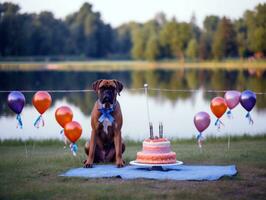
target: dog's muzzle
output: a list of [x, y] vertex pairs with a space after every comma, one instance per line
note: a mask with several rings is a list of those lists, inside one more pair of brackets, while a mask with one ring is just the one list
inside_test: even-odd
[[102, 101], [103, 104], [107, 103], [112, 104], [113, 103], [111, 98], [107, 96], [105, 96]]
[[115, 95], [113, 90], [109, 89], [105, 89], [107, 90], [102, 91], [100, 99], [101, 103], [105, 106], [103, 107], [110, 108], [112, 104], [114, 104]]

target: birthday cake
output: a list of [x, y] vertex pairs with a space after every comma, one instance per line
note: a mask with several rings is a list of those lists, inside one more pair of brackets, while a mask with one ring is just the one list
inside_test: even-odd
[[168, 139], [164, 138], [148, 138], [150, 139], [146, 139], [143, 141], [142, 150], [141, 152], [137, 152], [137, 157], [136, 162], [146, 164], [169, 164], [176, 163], [176, 153], [171, 151], [171, 147], [170, 142]]

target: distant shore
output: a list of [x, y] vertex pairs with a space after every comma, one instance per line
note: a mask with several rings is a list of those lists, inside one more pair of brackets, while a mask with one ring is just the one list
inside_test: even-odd
[[156, 62], [142, 61], [116, 61], [102, 60], [98, 61], [92, 60], [94, 61], [70, 61], [48, 62], [0, 62], [0, 71], [8, 71], [19, 70], [23, 71], [32, 70], [44, 70], [69, 71], [102, 71], [125, 70], [130, 70], [169, 69], [191, 68], [208, 69], [256, 69], [266, 69], [266, 60], [255, 61], [239, 60], [212, 61], [189, 62], [171, 61], [160, 61]]

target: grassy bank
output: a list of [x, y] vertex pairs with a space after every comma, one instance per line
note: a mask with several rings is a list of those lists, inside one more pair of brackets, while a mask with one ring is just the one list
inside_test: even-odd
[[159, 69], [167, 69], [190, 68], [199, 68], [210, 69], [215, 68], [238, 69], [251, 69], [249, 68], [258, 69], [266, 69], [266, 60], [256, 61], [250, 62], [246, 60], [227, 60], [225, 61], [214, 61], [192, 62], [165, 61], [156, 62], [140, 61], [82, 61], [50, 62], [0, 62], [0, 70], [77, 70], [96, 71], [128, 70]]
[[[175, 140], [172, 145], [173, 149], [177, 154], [177, 159], [184, 161], [187, 164], [215, 164], [219, 165], [236, 164], [239, 173], [236, 177], [230, 178], [223, 178], [222, 180], [211, 182], [189, 181], [165, 181], [145, 180], [141, 179], [128, 181], [122, 180], [118, 178], [98, 179], [86, 179], [58, 177], [59, 174], [69, 169], [82, 166], [81, 162], [85, 157], [81, 148], [84, 141], [79, 142], [80, 149], [77, 157], [73, 157], [70, 152], [63, 149], [60, 141], [48, 140], [50, 141], [26, 141], [27, 153], [27, 158], [25, 152], [25, 143], [21, 141], [2, 141], [0, 144], [0, 153], [1, 157], [0, 168], [0, 199], [110, 199], [197, 199], [265, 199], [266, 192], [265, 188], [266, 182], [266, 136], [257, 136], [255, 137], [237, 137], [233, 139], [230, 150], [227, 149], [226, 139], [220, 138], [209, 139], [204, 146], [203, 153], [199, 152], [194, 140]], [[127, 148], [124, 157], [127, 162], [134, 159], [141, 146], [140, 142], [127, 141]]]

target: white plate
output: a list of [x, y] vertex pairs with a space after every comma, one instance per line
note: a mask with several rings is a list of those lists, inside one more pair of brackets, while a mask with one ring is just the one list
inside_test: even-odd
[[136, 162], [136, 160], [132, 161], [130, 161], [131, 166], [132, 165], [146, 167], [160, 167], [175, 166], [181, 165], [184, 163], [181, 161], [176, 161], [176, 163], [166, 164], [149, 164]]

